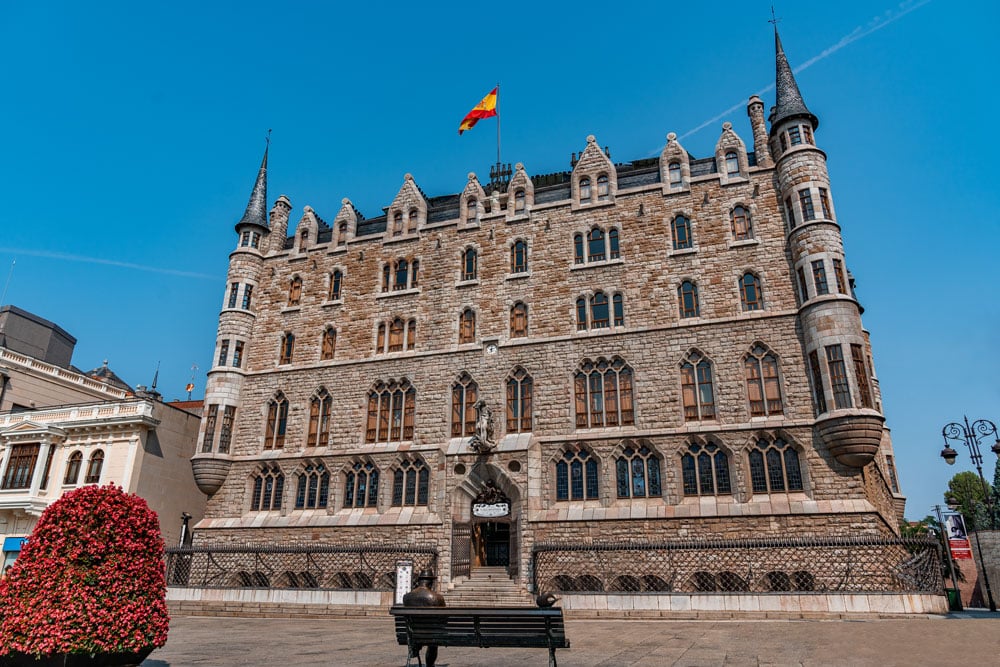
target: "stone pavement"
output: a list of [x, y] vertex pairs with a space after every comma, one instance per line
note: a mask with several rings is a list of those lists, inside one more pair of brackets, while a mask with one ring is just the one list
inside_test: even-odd
[[[786, 666], [835, 666], [1000, 665], [1000, 616], [973, 612], [947, 617], [923, 617], [901, 620], [841, 621], [691, 621], [567, 620], [567, 633], [573, 648], [556, 652], [560, 667], [609, 666]], [[404, 665], [406, 648], [396, 645], [391, 618], [381, 618], [340, 618], [327, 620], [257, 619], [179, 616], [172, 619], [168, 644], [151, 655], [141, 667], [159, 667], [272, 665], [285, 667], [357, 665], [375, 667]], [[438, 667], [517, 667], [548, 664], [545, 649], [481, 649], [441, 648]]]

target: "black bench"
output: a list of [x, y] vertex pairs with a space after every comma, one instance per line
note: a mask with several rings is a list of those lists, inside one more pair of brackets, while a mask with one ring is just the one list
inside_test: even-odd
[[420, 665], [418, 647], [428, 645], [474, 647], [516, 647], [547, 648], [549, 652], [549, 667], [556, 667], [555, 649], [570, 647], [565, 632], [562, 608], [501, 607], [497, 608], [421, 607], [393, 606], [389, 611], [395, 618], [395, 627], [398, 644], [408, 646], [407, 667], [414, 656]]

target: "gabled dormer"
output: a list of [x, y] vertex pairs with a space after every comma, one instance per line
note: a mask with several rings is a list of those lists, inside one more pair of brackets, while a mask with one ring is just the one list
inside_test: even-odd
[[476, 226], [486, 210], [487, 197], [474, 172], [469, 172], [468, 181], [460, 196], [459, 226]]
[[415, 234], [420, 227], [426, 223], [428, 206], [426, 198], [415, 182], [411, 174], [407, 173], [404, 177], [404, 183], [387, 211], [387, 218], [385, 238], [390, 239], [407, 236]]
[[574, 164], [571, 183], [572, 205], [573, 210], [584, 207], [613, 202], [617, 188], [617, 180], [616, 169], [608, 156], [599, 147], [594, 135], [588, 135], [587, 140], [587, 146]]
[[331, 244], [336, 248], [341, 248], [346, 246], [348, 242], [356, 237], [357, 233], [357, 226], [359, 221], [365, 218], [356, 208], [347, 197], [342, 199], [342, 207], [334, 219]]
[[718, 173], [722, 184], [745, 181], [748, 177], [749, 166], [747, 153], [745, 144], [732, 128], [732, 124], [728, 121], [723, 124], [723, 129], [715, 149], [715, 156]]
[[670, 132], [667, 136], [667, 143], [660, 156], [660, 177], [664, 187], [664, 193], [672, 193], [690, 191], [690, 157], [688, 153], [681, 145], [677, 139], [676, 133]]
[[515, 172], [508, 185], [507, 192], [508, 197], [507, 208], [507, 219], [526, 217], [529, 213], [534, 203], [534, 188], [532, 180], [527, 174], [522, 163], [518, 162], [515, 166]]
[[296, 227], [294, 243], [292, 250], [293, 254], [300, 254], [304, 255], [310, 248], [316, 244], [318, 237], [320, 225], [320, 221], [314, 210], [309, 206], [305, 206], [303, 215]]

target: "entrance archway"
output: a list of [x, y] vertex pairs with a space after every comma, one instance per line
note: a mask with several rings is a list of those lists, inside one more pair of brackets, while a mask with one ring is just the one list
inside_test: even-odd
[[495, 466], [482, 463], [474, 467], [453, 494], [451, 574], [453, 578], [470, 576], [473, 569], [480, 567], [504, 567], [510, 576], [515, 577], [519, 572], [520, 554], [518, 550], [520, 498], [517, 488]]

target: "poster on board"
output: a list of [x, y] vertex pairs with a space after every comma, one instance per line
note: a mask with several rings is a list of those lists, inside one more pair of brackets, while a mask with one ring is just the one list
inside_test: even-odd
[[949, 543], [949, 547], [952, 554], [952, 558], [958, 560], [971, 560], [973, 556], [964, 521], [964, 517], [958, 513], [949, 513], [944, 515], [944, 531]]

